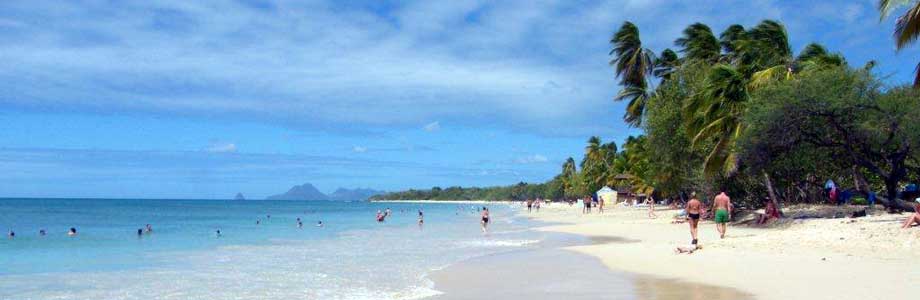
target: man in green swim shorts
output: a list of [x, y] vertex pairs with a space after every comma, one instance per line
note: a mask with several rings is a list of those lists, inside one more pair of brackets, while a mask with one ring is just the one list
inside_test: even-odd
[[726, 233], [727, 225], [731, 218], [732, 208], [730, 199], [725, 192], [726, 188], [723, 185], [720, 189], [721, 193], [716, 196], [714, 200], [713, 211], [714, 209], [714, 220], [716, 224], [716, 228], [720, 235], [720, 238], [724, 238]]

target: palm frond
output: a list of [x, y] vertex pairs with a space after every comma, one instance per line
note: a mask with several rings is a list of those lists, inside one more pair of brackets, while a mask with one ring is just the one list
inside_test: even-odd
[[920, 88], [920, 64], [919, 62], [917, 66], [915, 69], [915, 79], [913, 85], [914, 88]]
[[721, 45], [708, 26], [701, 23], [694, 23], [686, 28], [683, 32], [683, 36], [675, 41], [675, 45], [681, 47], [680, 52], [684, 53], [687, 60], [697, 60], [713, 62], [719, 58]]
[[737, 55], [738, 49], [737, 43], [742, 40], [747, 39], [747, 32], [743, 26], [736, 24], [730, 26], [724, 31], [719, 35], [720, 43], [722, 49], [729, 61], [735, 60]]
[[717, 142], [713, 148], [707, 156], [704, 161], [704, 170], [703, 170], [706, 175], [711, 176], [718, 174], [720, 170], [722, 170], [727, 157], [726, 153], [726, 149], [728, 144], [728, 138], [720, 138]]
[[900, 6], [907, 5], [909, 2], [909, 0], [880, 0], [878, 4], [878, 9], [881, 13], [880, 20], [882, 20], [888, 16], [893, 10]]
[[894, 35], [895, 37], [897, 50], [905, 47], [909, 44], [917, 40], [920, 35], [920, 2], [916, 2], [914, 6], [909, 8], [904, 14], [899, 17], [896, 22]]
[[789, 76], [791, 76], [791, 72], [789, 72], [787, 67], [783, 65], [779, 65], [754, 73], [752, 76], [749, 85], [750, 88], [755, 89], [760, 88], [764, 86], [781, 78], [789, 79]]

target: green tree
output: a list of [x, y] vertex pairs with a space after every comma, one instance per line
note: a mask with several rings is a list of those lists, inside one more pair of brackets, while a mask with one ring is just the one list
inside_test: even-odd
[[771, 85], [757, 92], [755, 97], [758, 105], [752, 106], [751, 118], [754, 129], [747, 136], [768, 136], [776, 143], [790, 147], [806, 144], [813, 148], [828, 149], [822, 154], [829, 155], [844, 165], [854, 166], [878, 179], [885, 188], [887, 196], [884, 203], [893, 209], [912, 209], [913, 205], [896, 199], [898, 186], [907, 178], [911, 165], [916, 165], [916, 155], [914, 149], [918, 148], [915, 119], [920, 111], [920, 93], [906, 88], [882, 89], [881, 83], [866, 71], [840, 67], [810, 74], [796, 79]]

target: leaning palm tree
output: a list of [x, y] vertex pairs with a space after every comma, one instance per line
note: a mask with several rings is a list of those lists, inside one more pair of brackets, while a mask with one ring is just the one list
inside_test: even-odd
[[747, 39], [747, 31], [743, 26], [736, 24], [730, 26], [720, 34], [720, 44], [725, 55], [723, 57], [725, 63], [732, 63], [738, 58], [739, 48], [738, 42]]
[[720, 64], [712, 69], [706, 79], [706, 90], [691, 98], [685, 109], [689, 118], [687, 127], [690, 135], [692, 144], [697, 146], [708, 140], [714, 141], [714, 145], [705, 159], [704, 164], [704, 173], [711, 175], [719, 173], [732, 174], [737, 168], [738, 162], [733, 148], [743, 129], [742, 119], [749, 99], [748, 88], [748, 81], [738, 69], [730, 65]]
[[647, 101], [650, 96], [648, 89], [647, 76], [652, 72], [654, 57], [654, 52], [643, 47], [637, 27], [633, 23], [625, 22], [611, 38], [610, 43], [614, 46], [609, 54], [614, 56], [610, 63], [614, 67], [616, 75], [620, 80], [621, 90], [615, 98], [616, 101], [629, 100], [624, 118], [629, 125], [636, 127], [640, 125]]
[[[883, 19], [892, 13], [896, 9], [901, 6], [908, 6], [907, 12], [897, 18], [894, 35], [896, 47], [899, 51], [917, 40], [920, 35], [920, 1], [916, 0], [879, 0], [878, 8], [881, 14], [881, 18]], [[915, 70], [915, 78], [913, 84], [915, 88], [920, 88], [920, 64], [918, 64]]]
[[712, 63], [716, 61], [720, 58], [720, 45], [719, 41], [714, 35], [711, 30], [707, 25], [700, 23], [694, 23], [686, 28], [683, 32], [681, 37], [675, 41], [675, 45], [680, 46], [680, 52], [684, 53], [684, 58], [688, 60]]

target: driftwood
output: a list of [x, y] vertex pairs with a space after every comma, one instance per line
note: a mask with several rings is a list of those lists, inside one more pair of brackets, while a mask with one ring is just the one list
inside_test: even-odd
[[919, 204], [915, 202], [911, 202], [899, 199], [894, 199], [894, 201], [890, 201], [885, 197], [876, 195], [876, 202], [886, 207], [890, 210], [895, 211], [914, 211], [917, 204]]

